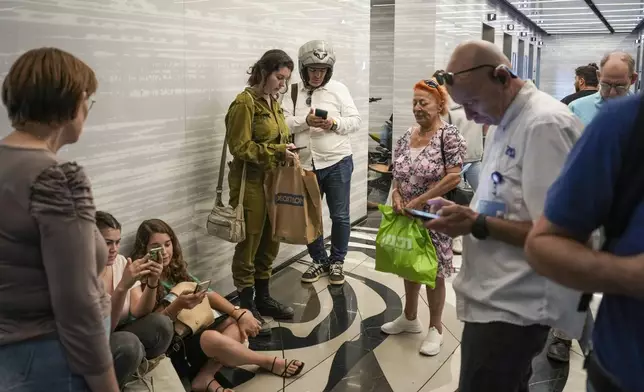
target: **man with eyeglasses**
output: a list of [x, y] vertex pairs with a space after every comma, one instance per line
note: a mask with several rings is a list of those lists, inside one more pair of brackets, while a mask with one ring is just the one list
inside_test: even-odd
[[353, 169], [352, 151], [350, 134], [359, 130], [361, 126], [361, 119], [348, 88], [340, 82], [331, 79], [333, 74], [336, 58], [333, 48], [326, 41], [314, 40], [305, 44], [300, 48], [298, 57], [300, 74], [302, 81], [291, 86], [291, 92], [283, 97], [282, 106], [287, 123], [294, 136], [294, 143], [299, 149], [300, 159], [303, 169], [315, 171], [322, 196], [326, 197], [332, 223], [331, 244], [330, 255], [326, 252], [323, 235], [307, 247], [313, 263], [301, 277], [303, 283], [312, 283], [328, 275], [330, 285], [340, 285], [344, 284], [343, 264], [347, 253], [351, 229], [350, 224], [350, 204], [351, 180]]
[[562, 329], [572, 336], [580, 336], [584, 322], [583, 314], [575, 312], [581, 293], [568, 289], [537, 274], [528, 263], [523, 246], [533, 222], [541, 216], [547, 189], [559, 173], [572, 146], [581, 134], [582, 124], [565, 106], [549, 95], [538, 90], [532, 82], [521, 80], [511, 69], [510, 62], [496, 45], [485, 41], [474, 41], [459, 45], [452, 55], [446, 71], [437, 71], [436, 78], [446, 85], [453, 100], [463, 106], [468, 119], [496, 126], [487, 136], [478, 189], [469, 207], [457, 205], [443, 199], [436, 199], [429, 202], [440, 217], [426, 222], [426, 227], [453, 236], [463, 235], [462, 266], [453, 284], [457, 300], [457, 316], [464, 324], [461, 346], [460, 392], [527, 392], [532, 370], [532, 359], [543, 350], [551, 326]]
[[623, 96], [629, 95], [631, 86], [636, 83], [638, 79], [638, 75], [635, 71], [635, 61], [631, 55], [622, 51], [617, 51], [606, 54], [600, 62], [599, 79], [599, 91], [591, 95], [576, 100], [569, 104], [570, 110], [577, 115], [585, 126], [589, 124], [605, 101], [611, 99]]

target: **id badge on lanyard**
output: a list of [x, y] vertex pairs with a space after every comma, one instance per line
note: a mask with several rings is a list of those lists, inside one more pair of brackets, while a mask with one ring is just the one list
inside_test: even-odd
[[492, 199], [482, 199], [477, 202], [476, 209], [477, 212], [484, 215], [493, 217], [504, 218], [507, 213], [507, 206], [498, 196], [498, 188], [504, 181], [504, 179], [500, 172], [496, 171], [491, 174], [492, 188]]

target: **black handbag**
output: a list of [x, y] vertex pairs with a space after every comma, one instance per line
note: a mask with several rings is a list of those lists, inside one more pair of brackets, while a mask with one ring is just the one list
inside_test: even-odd
[[[470, 188], [468, 189], [458, 186], [446, 193], [443, 197], [459, 205], [469, 206], [475, 192]], [[440, 142], [441, 150], [441, 154], [445, 171], [447, 173], [445, 152], [444, 151], [444, 139], [443, 141], [444, 130], [441, 130]]]

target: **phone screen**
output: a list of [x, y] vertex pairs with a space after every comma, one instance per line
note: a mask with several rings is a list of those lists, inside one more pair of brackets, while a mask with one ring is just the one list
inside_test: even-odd
[[328, 111], [320, 109], [315, 109], [315, 116], [323, 119], [327, 119], [328, 115]]
[[411, 209], [405, 209], [409, 214], [415, 217], [425, 220], [429, 220], [441, 218], [439, 217], [441, 216], [434, 214], [423, 211]]
[[194, 294], [202, 293], [208, 289], [211, 281], [210, 280], [206, 280], [197, 284], [195, 289]]

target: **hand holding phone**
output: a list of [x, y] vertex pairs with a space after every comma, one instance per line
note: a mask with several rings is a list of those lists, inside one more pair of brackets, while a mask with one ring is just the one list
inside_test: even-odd
[[201, 282], [196, 285], [195, 290], [193, 294], [199, 294], [204, 292], [207, 291], [211, 282], [211, 280], [207, 280]]
[[161, 255], [163, 251], [163, 247], [156, 247], [149, 250], [149, 260], [159, 263], [161, 263]]
[[436, 219], [440, 218], [440, 216], [436, 214], [430, 213], [423, 211], [407, 208], [405, 208], [405, 211], [410, 215], [414, 217], [419, 218], [425, 221]]
[[298, 151], [308, 148], [305, 146], [301, 147], [297, 147], [287, 149], [292, 152], [300, 152]]
[[321, 109], [315, 109], [315, 111], [314, 113], [316, 117], [326, 120], [328, 116], [328, 111]]

